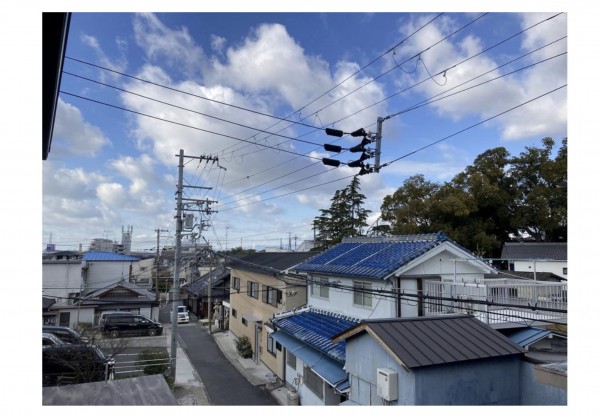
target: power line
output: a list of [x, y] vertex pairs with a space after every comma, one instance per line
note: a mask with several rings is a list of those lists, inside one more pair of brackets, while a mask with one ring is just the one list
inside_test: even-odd
[[[142, 116], [165, 122], [176, 125], [189, 128], [200, 131], [244, 142], [249, 142], [249, 141], [229, 135], [212, 131], [170, 120], [150, 115], [140, 112], [104, 102], [61, 90], [60, 93], [96, 103]], [[260, 144], [256, 144], [260, 146], [278, 151], [312, 159], [320, 160], [320, 158], [315, 157], [271, 146]]]
[[445, 137], [413, 151], [395, 159], [380, 166], [383, 168], [392, 164], [411, 155], [435, 145], [439, 143], [478, 126], [494, 119], [523, 106], [548, 95], [561, 89], [567, 86], [567, 84], [563, 84], [563, 85], [547, 92], [536, 97], [504, 111], [481, 121], [459, 131]]

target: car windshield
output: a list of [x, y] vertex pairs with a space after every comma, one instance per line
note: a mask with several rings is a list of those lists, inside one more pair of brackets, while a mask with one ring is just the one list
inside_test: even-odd
[[106, 360], [107, 358], [103, 351], [99, 348], [96, 346], [92, 346], [92, 347], [100, 358], [103, 360]]

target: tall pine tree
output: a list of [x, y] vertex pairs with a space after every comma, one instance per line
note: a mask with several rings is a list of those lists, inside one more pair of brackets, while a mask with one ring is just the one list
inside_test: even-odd
[[368, 226], [366, 220], [371, 211], [363, 208], [363, 206], [366, 196], [360, 192], [360, 182], [358, 176], [355, 176], [347, 187], [336, 191], [332, 199], [330, 209], [320, 209], [321, 215], [316, 217], [312, 223], [316, 233], [316, 249], [323, 250], [341, 242], [344, 237], [362, 236], [366, 227]]

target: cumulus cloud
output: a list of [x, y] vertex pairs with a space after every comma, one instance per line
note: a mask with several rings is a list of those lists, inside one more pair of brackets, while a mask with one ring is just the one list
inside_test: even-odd
[[52, 144], [52, 151], [58, 153], [88, 157], [94, 157], [105, 146], [111, 145], [110, 141], [98, 126], [97, 127], [85, 121], [79, 109], [71, 104], [66, 102], [59, 98], [57, 108], [54, 129], [54, 136]]
[[189, 76], [199, 76], [204, 58], [204, 53], [202, 49], [194, 40], [185, 26], [177, 30], [171, 29], [161, 22], [156, 15], [149, 13], [142, 13], [136, 15], [133, 22], [133, 26], [136, 43], [142, 48], [147, 58], [152, 62], [159, 62], [166, 65], [173, 71], [178, 73], [181, 72]]
[[[508, 61], [506, 57], [501, 61], [486, 54], [471, 58], [490, 46], [483, 39], [471, 34], [454, 41], [450, 38], [427, 50], [432, 45], [459, 27], [448, 15], [427, 26], [402, 49], [405, 56], [411, 56], [425, 50], [419, 57], [416, 76], [410, 78], [405, 74], [397, 80], [403, 85], [426, 79], [431, 74], [433, 78], [417, 86], [415, 90], [429, 98], [457, 87], [452, 93], [500, 76], [509, 71], [494, 69]], [[481, 119], [489, 118], [540, 96], [566, 83], [566, 56], [536, 66], [521, 73], [498, 79], [486, 84], [435, 102], [431, 105], [438, 114], [456, 121], [472, 116], [477, 116]], [[534, 101], [496, 119], [492, 123], [497, 126], [503, 138], [509, 140], [527, 139], [541, 135], [552, 136], [566, 131], [566, 92], [559, 92]], [[566, 19], [561, 17], [549, 21], [525, 33], [522, 43], [523, 53], [542, 46], [566, 34]], [[516, 64], [519, 67], [556, 55], [557, 51], [566, 51], [566, 41], [543, 50]], [[525, 28], [543, 20], [550, 15], [524, 14], [522, 26]], [[427, 18], [422, 16], [406, 25], [402, 30], [408, 35], [426, 22]], [[477, 80], [467, 83], [476, 76]], [[463, 61], [458, 67], [453, 65]], [[434, 75], [447, 70], [444, 74]]]

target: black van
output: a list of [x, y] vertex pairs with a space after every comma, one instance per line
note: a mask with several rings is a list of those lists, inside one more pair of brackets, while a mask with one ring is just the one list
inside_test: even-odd
[[53, 334], [63, 341], [63, 342], [75, 344], [78, 343], [88, 343], [89, 341], [87, 337], [84, 337], [74, 330], [68, 327], [64, 326], [47, 325], [43, 325], [43, 332]]
[[151, 320], [141, 315], [133, 314], [109, 314], [100, 326], [100, 331], [113, 337], [118, 337], [122, 335], [135, 336], [141, 336], [146, 335], [150, 336], [161, 335], [163, 331], [163, 326], [159, 323]]
[[74, 344], [62, 343], [64, 344], [43, 346], [42, 351], [43, 360], [42, 375], [42, 386], [50, 386], [83, 383], [101, 381], [114, 378], [114, 357], [104, 354], [101, 349], [94, 345], [87, 344]]

